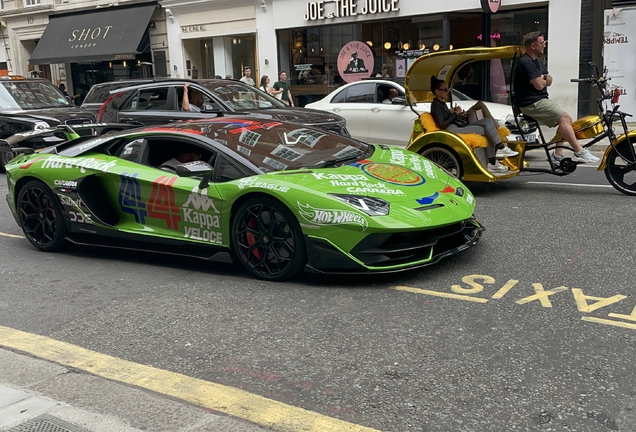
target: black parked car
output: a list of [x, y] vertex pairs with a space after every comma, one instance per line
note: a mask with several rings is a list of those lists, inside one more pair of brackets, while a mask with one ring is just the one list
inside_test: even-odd
[[[346, 127], [346, 120], [338, 115], [313, 109], [290, 107], [274, 97], [254, 87], [239, 81], [214, 79], [198, 80], [168, 79], [135, 85], [110, 91], [111, 97], [99, 108], [98, 121], [110, 123], [130, 123], [142, 125], [158, 125], [180, 120], [209, 118], [230, 113], [234, 115], [242, 113], [257, 116], [264, 119], [281, 120], [316, 127], [349, 137]], [[204, 102], [201, 112], [181, 111], [181, 104], [185, 82], [190, 82], [190, 88], [202, 91]]]
[[[0, 77], [0, 139], [6, 138], [16, 133], [44, 129], [62, 124], [74, 125], [91, 123], [95, 122], [95, 114], [83, 111], [71, 103], [61, 91], [48, 80], [41, 78], [27, 78], [20, 76]], [[14, 157], [14, 153], [6, 151], [0, 151], [0, 170], [4, 170], [5, 164]]]
[[117, 89], [134, 86], [134, 85], [153, 82], [153, 79], [131, 79], [127, 80], [111, 81], [93, 85], [85, 97], [81, 105], [81, 110], [93, 112], [97, 116], [99, 109], [106, 100], [111, 96], [110, 92]]

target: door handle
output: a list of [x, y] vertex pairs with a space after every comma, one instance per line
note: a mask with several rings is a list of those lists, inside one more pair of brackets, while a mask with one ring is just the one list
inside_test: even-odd
[[333, 110], [334, 112], [338, 112], [342, 109], [338, 107], [334, 107]]
[[374, 108], [371, 108], [371, 111], [375, 112], [379, 112], [380, 110], [380, 109], [376, 107], [372, 107]]
[[123, 118], [119, 119], [120, 122], [125, 123], [129, 123], [133, 122], [133, 119], [131, 118]]

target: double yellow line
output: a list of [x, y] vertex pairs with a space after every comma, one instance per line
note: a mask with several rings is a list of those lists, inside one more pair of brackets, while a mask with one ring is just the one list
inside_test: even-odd
[[324, 432], [331, 431], [378, 432], [374, 429], [343, 421], [279, 402], [235, 388], [131, 362], [46, 337], [0, 326], [0, 346], [28, 353], [36, 357], [81, 370], [102, 377], [136, 386], [243, 419], [279, 431], [293, 431]]

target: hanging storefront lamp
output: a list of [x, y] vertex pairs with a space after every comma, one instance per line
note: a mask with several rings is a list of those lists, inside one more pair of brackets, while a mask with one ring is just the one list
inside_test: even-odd
[[367, 44], [371, 47], [373, 46], [373, 42], [369, 40], [370, 41], [366, 41]]
[[419, 45], [419, 49], [423, 51], [426, 47], [426, 45], [422, 43], [422, 44]]
[[388, 50], [389, 49], [391, 48], [391, 43], [389, 42], [385, 42], [384, 44], [384, 48]]
[[453, 50], [453, 45], [452, 44], [449, 46], [449, 50]]
[[406, 50], [408, 50], [410, 48], [410, 44], [408, 43], [404, 43], [403, 45], [403, 49]]
[[433, 45], [433, 50], [435, 51], [439, 50], [440, 47], [439, 44], [438, 45], [437, 43]]

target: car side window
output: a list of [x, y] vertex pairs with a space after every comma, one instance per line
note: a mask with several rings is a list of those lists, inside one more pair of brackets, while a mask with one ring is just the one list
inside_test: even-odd
[[154, 137], [148, 139], [148, 147], [149, 147], [147, 160], [145, 164], [149, 166], [159, 168], [168, 161], [179, 158], [181, 154], [188, 153], [188, 158], [194, 154], [198, 155], [198, 159], [189, 159], [203, 161], [214, 167], [216, 157], [216, 153], [209, 149], [189, 141], [171, 137]]
[[345, 102], [346, 97], [347, 93], [347, 87], [339, 92], [331, 99], [331, 103], [341, 103]]
[[168, 104], [168, 88], [151, 88], [147, 89], [141, 89], [127, 102], [123, 108], [123, 110], [132, 110], [136, 111], [151, 110], [169, 110], [170, 108]]
[[226, 158], [221, 156], [218, 161], [217, 165], [215, 169], [216, 171], [215, 175], [216, 175], [215, 181], [220, 183], [234, 180], [242, 178], [248, 176], [243, 170], [235, 165]]
[[361, 83], [348, 87], [345, 102], [348, 103], [373, 103], [374, 101], [375, 83]]
[[[203, 104], [212, 104], [217, 102], [211, 98], [208, 94], [201, 89], [197, 87], [190, 87], [191, 89], [195, 89], [201, 91], [203, 98]], [[183, 97], [183, 86], [177, 86], [177, 91], [178, 109], [181, 110], [181, 108]]]
[[116, 156], [127, 161], [143, 164], [147, 163], [149, 147], [148, 146], [148, 140], [141, 138], [139, 139], [135, 139], [129, 142], [125, 143], [120, 148], [116, 154]]

